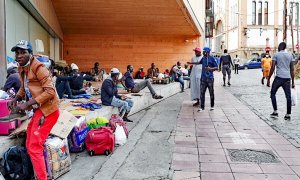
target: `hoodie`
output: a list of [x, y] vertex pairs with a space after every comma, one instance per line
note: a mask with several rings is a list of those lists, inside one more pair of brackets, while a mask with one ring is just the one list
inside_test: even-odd
[[118, 92], [117, 85], [114, 84], [112, 79], [110, 75], [109, 77], [106, 78], [103, 83], [101, 89], [101, 100], [103, 105], [105, 105], [110, 106], [113, 98], [115, 96], [117, 98], [121, 98], [121, 96], [116, 93]]

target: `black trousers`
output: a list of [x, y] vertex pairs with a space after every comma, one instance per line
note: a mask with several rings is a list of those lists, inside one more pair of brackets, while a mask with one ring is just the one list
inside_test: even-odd
[[211, 107], [214, 107], [214, 79], [210, 79], [208, 78], [204, 80], [201, 79], [201, 85], [200, 92], [201, 96], [200, 94], [201, 103], [200, 105], [201, 109], [204, 109], [205, 105], [205, 97], [206, 89], [208, 88], [210, 96], [210, 99]]

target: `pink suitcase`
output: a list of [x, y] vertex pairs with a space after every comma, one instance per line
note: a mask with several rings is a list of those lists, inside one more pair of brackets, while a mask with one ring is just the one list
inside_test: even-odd
[[10, 111], [7, 105], [7, 102], [11, 100], [0, 100], [0, 118], [7, 116], [10, 114]]
[[9, 116], [3, 117], [0, 118], [0, 135], [8, 135], [16, 129], [21, 125], [22, 121], [28, 119], [28, 116], [23, 116], [16, 114], [10, 114]]

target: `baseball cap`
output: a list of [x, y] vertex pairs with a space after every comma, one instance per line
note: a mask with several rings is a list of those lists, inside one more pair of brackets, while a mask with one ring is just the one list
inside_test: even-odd
[[193, 49], [193, 51], [201, 52], [201, 48], [199, 47], [195, 47], [197, 48]]
[[110, 72], [112, 74], [119, 74], [121, 72], [116, 68], [112, 68]]
[[208, 52], [212, 51], [211, 50], [209, 47], [205, 47], [204, 46], [203, 51]]
[[34, 51], [32, 49], [32, 44], [29, 42], [25, 40], [21, 40], [10, 50], [13, 52], [15, 52], [17, 48], [28, 50], [30, 52]]
[[74, 63], [71, 64], [71, 69], [74, 70], [79, 70], [79, 67]]

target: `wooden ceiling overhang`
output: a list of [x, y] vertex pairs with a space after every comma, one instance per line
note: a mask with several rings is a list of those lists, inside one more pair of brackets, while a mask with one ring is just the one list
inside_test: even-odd
[[64, 34], [86, 34], [109, 35], [154, 35], [187, 36], [200, 36], [200, 33], [192, 19], [182, 0], [52, 0], [53, 5], [58, 19]]

